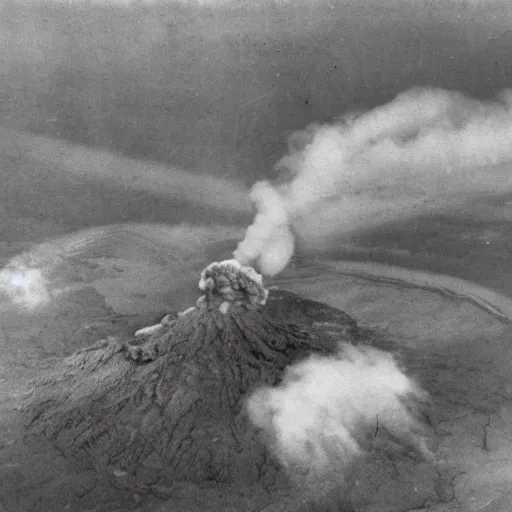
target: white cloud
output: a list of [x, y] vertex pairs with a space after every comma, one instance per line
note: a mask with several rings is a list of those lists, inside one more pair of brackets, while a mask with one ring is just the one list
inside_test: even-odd
[[[273, 204], [278, 196], [291, 225], [311, 249], [329, 243], [334, 236], [379, 226], [387, 221], [406, 218], [419, 212], [432, 211], [468, 200], [479, 194], [502, 194], [512, 191], [512, 90], [504, 90], [493, 101], [479, 101], [457, 92], [430, 88], [414, 88], [398, 95], [393, 101], [362, 114], [349, 114], [328, 125], [312, 125], [291, 136], [288, 153], [276, 166], [292, 178], [284, 186], [258, 185], [259, 189], [268, 191], [267, 198], [259, 197], [259, 211], [270, 211], [265, 202]], [[266, 239], [259, 231], [257, 239], [249, 229], [242, 245], [251, 247], [256, 260], [268, 250], [268, 246], [259, 242]], [[272, 224], [267, 218], [269, 234], [273, 226], [282, 224], [281, 213]]]

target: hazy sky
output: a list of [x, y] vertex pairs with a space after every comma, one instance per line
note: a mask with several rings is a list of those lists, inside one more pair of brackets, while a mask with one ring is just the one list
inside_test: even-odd
[[[177, 3], [207, 5], [224, 5], [228, 4], [245, 6], [257, 4], [284, 5], [288, 4], [292, 5], [318, 3], [336, 6], [356, 3], [360, 5], [364, 5], [365, 1], [347, 0], [238, 0], [10, 0], [19, 3], [31, 4], [38, 3], [53, 3], [73, 5], [74, 4], [88, 4], [139, 5], [172, 4]], [[396, 6], [416, 4], [420, 7], [421, 5], [428, 4], [434, 6], [445, 7], [447, 4], [463, 8], [474, 6], [490, 8], [494, 6], [498, 9], [502, 8], [504, 2], [493, 0], [382, 0], [381, 4]], [[371, 4], [374, 2], [367, 2], [366, 3]]]

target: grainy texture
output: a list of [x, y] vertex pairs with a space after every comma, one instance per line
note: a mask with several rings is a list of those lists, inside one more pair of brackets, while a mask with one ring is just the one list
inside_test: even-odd
[[[135, 492], [159, 492], [159, 487], [178, 481], [229, 483], [238, 482], [249, 483], [272, 477], [277, 467], [268, 458], [256, 432], [244, 412], [244, 398], [256, 385], [277, 383], [285, 366], [312, 351], [332, 352], [340, 341], [355, 343], [359, 335], [356, 322], [345, 313], [320, 303], [308, 301], [288, 292], [273, 291], [265, 308], [231, 307], [227, 314], [222, 314], [215, 303], [205, 302], [156, 333], [142, 345], [126, 345], [115, 339], [107, 339], [76, 353], [36, 382], [22, 409], [28, 443], [44, 438], [51, 441], [70, 462], [75, 471], [96, 470], [102, 481]], [[133, 348], [152, 346], [155, 359], [141, 365], [132, 359]]]

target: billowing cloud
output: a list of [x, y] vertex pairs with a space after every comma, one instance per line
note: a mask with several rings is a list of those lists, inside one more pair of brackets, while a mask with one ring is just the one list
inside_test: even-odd
[[275, 387], [262, 387], [248, 399], [247, 410], [252, 422], [263, 431], [265, 440], [276, 457], [295, 481], [313, 486], [333, 475], [341, 483], [348, 475], [354, 461], [366, 453], [369, 447], [366, 435], [380, 428], [385, 429], [406, 446], [414, 447], [427, 458], [431, 457], [425, 441], [429, 431], [419, 412], [428, 401], [426, 393], [400, 369], [392, 355], [370, 347], [343, 345], [338, 354], [333, 356], [311, 356], [305, 360], [287, 368], [281, 384]]
[[[503, 90], [493, 101], [479, 101], [457, 92], [430, 88], [414, 88], [400, 94], [391, 102], [364, 113], [349, 113], [326, 125], [314, 124], [290, 136], [288, 153], [277, 163], [277, 170], [289, 178], [285, 184], [257, 184], [257, 204], [259, 213], [241, 245], [244, 254], [252, 254], [255, 265], [269, 249], [268, 241], [275, 226], [283, 226], [283, 216], [288, 217], [288, 225], [312, 248], [329, 244], [335, 236], [376, 227], [386, 222], [464, 202], [479, 194], [502, 194], [512, 191], [512, 90]], [[277, 242], [274, 251], [274, 269], [283, 269], [290, 258], [289, 243], [280, 250]], [[278, 200], [281, 207], [272, 224], [268, 212], [274, 211]], [[268, 238], [256, 226], [262, 226], [262, 215], [266, 220]]]

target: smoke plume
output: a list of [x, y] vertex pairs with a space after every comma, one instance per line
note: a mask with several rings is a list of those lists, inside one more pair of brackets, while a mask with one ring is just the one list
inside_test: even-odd
[[280, 272], [286, 265], [292, 256], [294, 249], [294, 238], [289, 226], [289, 219], [287, 209], [281, 196], [268, 182], [258, 182], [253, 187], [250, 196], [258, 211], [253, 224], [248, 228], [245, 239], [241, 242], [233, 253], [235, 258], [243, 265], [256, 261], [261, 272], [266, 275], [274, 275]]
[[[281, 176], [280, 184], [257, 183], [253, 190], [253, 198], [259, 213], [234, 255], [247, 263], [251, 260], [265, 275], [275, 275], [287, 265], [293, 252], [293, 230], [307, 246], [320, 249], [331, 242], [334, 236], [377, 227], [384, 223], [463, 202], [479, 194], [503, 194], [512, 190], [512, 175], [508, 165], [512, 160], [512, 90], [504, 90], [493, 100], [482, 101], [468, 97], [459, 92], [427, 88], [414, 88], [400, 94], [389, 103], [364, 113], [349, 113], [326, 125], [313, 124], [294, 134], [288, 139], [288, 153], [278, 162], [276, 169]], [[272, 253], [271, 265], [267, 265], [268, 253]], [[289, 177], [283, 185], [283, 177]]]
[[341, 480], [347, 476], [353, 462], [362, 455], [369, 446], [364, 434], [373, 433], [375, 429], [384, 428], [405, 445], [416, 448], [428, 459], [432, 455], [424, 444], [427, 433], [417, 406], [427, 401], [427, 395], [418, 385], [401, 371], [391, 354], [368, 347], [357, 347], [347, 345], [342, 347], [338, 355], [331, 357], [311, 356], [307, 359], [286, 369], [282, 383], [278, 386], [260, 388], [248, 399], [247, 408], [251, 421], [263, 431], [266, 440], [278, 460], [288, 471], [292, 479], [302, 483], [315, 485], [334, 475]]

